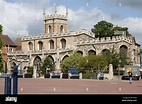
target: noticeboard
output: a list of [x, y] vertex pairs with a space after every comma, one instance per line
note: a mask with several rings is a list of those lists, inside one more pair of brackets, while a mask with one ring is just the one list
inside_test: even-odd
[[70, 73], [73, 74], [78, 74], [78, 71], [76, 67], [70, 67]]

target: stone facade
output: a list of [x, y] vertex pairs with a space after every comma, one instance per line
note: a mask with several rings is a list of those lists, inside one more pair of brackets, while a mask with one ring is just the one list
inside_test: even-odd
[[34, 75], [36, 75], [36, 71], [39, 70], [39, 67], [42, 63], [46, 56], [49, 56], [55, 64], [55, 70], [61, 71], [60, 70], [60, 65], [65, 58], [69, 57], [72, 53], [76, 51], [82, 54], [83, 56], [88, 55], [89, 52], [92, 52], [97, 55], [100, 54], [106, 50], [111, 50], [114, 46], [114, 48], [118, 53], [121, 49], [125, 49], [127, 53], [127, 55], [133, 63], [139, 64], [140, 62], [140, 54], [139, 56], [140, 50], [140, 45], [135, 42], [135, 38], [131, 36], [127, 37], [124, 32], [117, 32], [123, 35], [120, 36], [103, 38], [99, 39], [100, 38], [95, 38], [95, 34], [85, 29], [82, 29], [77, 31], [73, 31], [67, 32], [67, 24], [68, 10], [66, 10], [66, 15], [63, 16], [56, 13], [56, 9], [55, 11], [54, 15], [50, 15], [46, 16], [45, 10], [43, 13], [44, 19], [44, 34], [42, 35], [35, 35], [25, 36], [21, 37], [21, 43], [22, 49], [19, 51], [13, 52], [9, 52], [8, 55], [8, 68], [10, 72], [12, 63], [20, 63], [20, 65], [19, 70], [23, 71], [25, 66], [34, 66]]

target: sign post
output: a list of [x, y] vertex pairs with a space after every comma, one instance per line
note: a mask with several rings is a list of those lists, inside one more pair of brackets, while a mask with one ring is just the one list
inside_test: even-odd
[[18, 66], [16, 65], [14, 66], [13, 79], [13, 95], [17, 95], [18, 89]]
[[12, 80], [11, 76], [8, 76], [7, 74], [4, 76], [5, 78], [4, 90], [4, 94], [11, 94], [11, 78]]

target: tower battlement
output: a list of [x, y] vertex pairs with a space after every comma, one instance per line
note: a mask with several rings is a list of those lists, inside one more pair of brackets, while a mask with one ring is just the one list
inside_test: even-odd
[[66, 15], [54, 14], [52, 15], [48, 15], [44, 17], [44, 20], [53, 19], [53, 18], [56, 19], [60, 18], [61, 19], [67, 19], [69, 17]]

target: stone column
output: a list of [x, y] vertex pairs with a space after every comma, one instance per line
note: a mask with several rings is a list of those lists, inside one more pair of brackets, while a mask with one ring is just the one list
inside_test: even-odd
[[37, 70], [35, 65], [34, 64], [33, 76], [35, 79], [36, 77]]
[[109, 64], [109, 78], [110, 80], [113, 79], [113, 65], [111, 64]]

